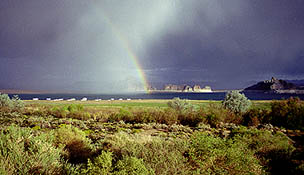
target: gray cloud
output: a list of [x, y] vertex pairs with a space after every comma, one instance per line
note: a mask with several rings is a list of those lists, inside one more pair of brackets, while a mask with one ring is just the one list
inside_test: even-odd
[[233, 1], [187, 1], [187, 3], [180, 4], [179, 19], [175, 24], [174, 29], [170, 28], [161, 36], [155, 39], [151, 46], [147, 51], [150, 58], [147, 66], [153, 65], [156, 67], [160, 65], [165, 67], [172, 66], [194, 68], [200, 67], [208, 70], [207, 74], [193, 75], [205, 79], [215, 79], [217, 83], [213, 83], [224, 88], [237, 88], [244, 87], [247, 81], [264, 79], [268, 76], [279, 76], [289, 78], [296, 78], [303, 77], [301, 65], [302, 57], [298, 54], [303, 53], [304, 30], [303, 5], [303, 1], [262, 1], [256, 2], [235, 0]]
[[304, 5], [302, 0], [289, 1], [285, 0], [251, 1], [237, 0], [226, 1], [220, 0], [190, 0], [186, 1], [166, 0], [144, 1], [140, 0], [132, 1], [106, 0], [101, 1], [61, 0], [46, 1], [30, 0], [26, 1], [12, 0], [1, 0], [0, 5], [0, 57], [1, 61], [0, 70], [0, 88], [19, 88], [51, 90], [68, 90], [98, 92], [116, 92], [125, 89], [131, 90], [144, 88], [135, 64], [130, 55], [130, 50], [135, 55], [142, 66], [149, 81], [153, 83], [179, 83], [196, 82], [209, 83], [217, 88], [242, 88], [250, 82], [265, 79], [271, 76], [277, 76], [291, 79], [296, 78], [303, 78], [304, 26]]

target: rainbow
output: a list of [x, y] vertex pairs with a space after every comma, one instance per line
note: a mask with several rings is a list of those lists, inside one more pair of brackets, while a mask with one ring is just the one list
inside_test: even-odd
[[138, 58], [130, 46], [129, 42], [128, 41], [120, 31], [110, 19], [103, 11], [103, 16], [109, 26], [111, 27], [112, 31], [117, 37], [121, 42], [123, 47], [127, 53], [129, 58], [131, 58], [132, 61], [136, 67], [136, 70], [139, 76], [144, 87], [145, 92], [149, 93], [148, 87], [149, 89], [149, 84], [146, 77], [145, 73], [144, 73], [142, 68], [140, 64], [139, 63]]

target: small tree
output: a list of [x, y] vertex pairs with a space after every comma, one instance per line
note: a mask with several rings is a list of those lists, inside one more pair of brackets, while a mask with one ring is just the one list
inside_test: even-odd
[[1, 94], [0, 92], [0, 108], [8, 108], [9, 109], [13, 107], [13, 104], [10, 98], [7, 94]]
[[171, 101], [170, 101], [167, 103], [170, 108], [174, 109], [179, 112], [180, 112], [188, 108], [189, 104], [186, 100], [181, 100], [180, 98], [176, 97]]
[[224, 101], [222, 103], [223, 107], [235, 113], [243, 113], [247, 111], [250, 107], [251, 106], [251, 102], [245, 95], [240, 93], [237, 91], [229, 91], [231, 92], [227, 92]]
[[0, 109], [3, 111], [10, 112], [19, 111], [24, 107], [24, 103], [21, 99], [20, 101], [20, 98], [16, 95], [15, 94], [11, 100], [10, 97], [6, 94], [1, 94], [0, 92]]

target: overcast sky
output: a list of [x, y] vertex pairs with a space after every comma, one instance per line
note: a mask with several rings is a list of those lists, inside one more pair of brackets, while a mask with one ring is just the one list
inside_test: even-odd
[[126, 50], [126, 45], [137, 57], [149, 82], [153, 85], [157, 86], [168, 83], [198, 83], [202, 85], [210, 85], [217, 89], [244, 88], [254, 82], [269, 79], [273, 76], [283, 79], [304, 79], [304, 0], [265, 0], [261, 1], [241, 0], [113, 0], [0, 0], [0, 89], [18, 89], [37, 90], [99, 92], [117, 92], [123, 89], [132, 90], [141, 88], [142, 83], [135, 64]]

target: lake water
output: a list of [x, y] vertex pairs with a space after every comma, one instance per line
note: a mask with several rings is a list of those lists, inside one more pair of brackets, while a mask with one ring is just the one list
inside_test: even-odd
[[[24, 100], [30, 100], [34, 98], [39, 98], [40, 100], [44, 100], [47, 98], [55, 99], [59, 99], [61, 98], [65, 100], [72, 98], [79, 100], [85, 97], [89, 100], [93, 100], [97, 99], [108, 100], [112, 98], [116, 100], [120, 99], [173, 99], [174, 97], [178, 97], [182, 99], [197, 100], [223, 100], [225, 96], [226, 92], [203, 93], [167, 93], [164, 92], [160, 93], [151, 93], [149, 94], [145, 93], [113, 94], [18, 94], [21, 99]], [[274, 100], [287, 99], [291, 97], [298, 97], [302, 100], [304, 100], [304, 94], [278, 94], [258, 93], [245, 93], [246, 97], [247, 97], [252, 100]]]

